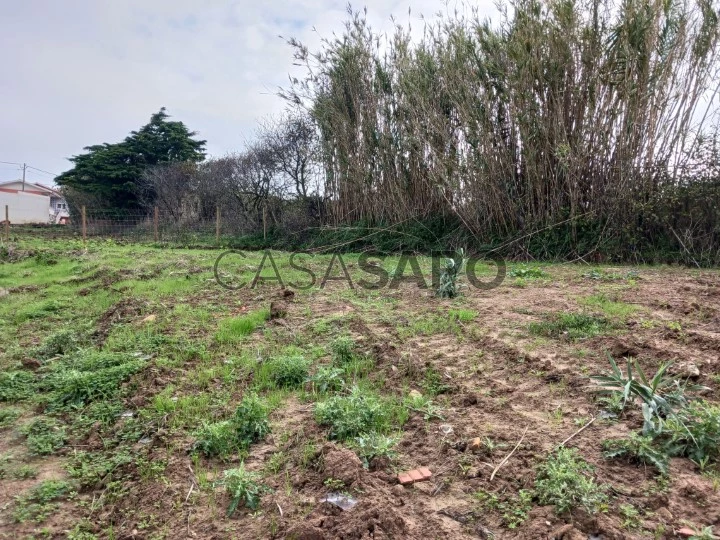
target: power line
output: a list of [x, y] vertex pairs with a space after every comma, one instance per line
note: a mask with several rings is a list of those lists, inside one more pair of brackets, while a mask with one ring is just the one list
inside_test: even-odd
[[43, 173], [50, 175], [54, 177], [58, 176], [60, 176], [56, 174], [45, 170], [34, 167], [28, 165], [27, 168], [30, 169]]

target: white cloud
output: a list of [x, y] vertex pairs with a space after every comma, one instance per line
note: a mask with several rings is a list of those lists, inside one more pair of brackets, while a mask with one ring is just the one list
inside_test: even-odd
[[[62, 2], [28, 0], [4, 4], [0, 21], [0, 102], [3, 108], [0, 123], [0, 161], [21, 161], [58, 174], [69, 167], [66, 159], [91, 144], [120, 141], [128, 132], [141, 126], [162, 106], [208, 141], [208, 150], [215, 155], [237, 150], [252, 134], [258, 118], [281, 110], [283, 103], [273, 92], [287, 83], [288, 73], [292, 71], [292, 50], [279, 36], [296, 37], [316, 49], [321, 39], [341, 32], [346, 19], [345, 2], [328, 0], [288, 0], [271, 2], [199, 0], [69, 0]], [[412, 5], [411, 22], [416, 29], [421, 28], [420, 14], [430, 18], [440, 9], [453, 9], [433, 0], [412, 0], [392, 2], [368, 1], [368, 18], [375, 28], [392, 29], [391, 14], [402, 22], [408, 22], [408, 6]], [[0, 165], [0, 181], [18, 177], [19, 172]], [[51, 177], [32, 172], [30, 180], [49, 182]]]

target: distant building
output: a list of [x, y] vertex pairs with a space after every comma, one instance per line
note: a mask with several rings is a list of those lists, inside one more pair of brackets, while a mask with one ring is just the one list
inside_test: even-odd
[[24, 182], [20, 179], [6, 182], [0, 183], [0, 208], [1, 218], [4, 219], [4, 206], [8, 205], [10, 214], [10, 222], [14, 224], [43, 223], [66, 224], [69, 220], [69, 212], [67, 202], [60, 191], [38, 183]]

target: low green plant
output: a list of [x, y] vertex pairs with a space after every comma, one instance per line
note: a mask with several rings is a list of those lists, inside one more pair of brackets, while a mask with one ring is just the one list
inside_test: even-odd
[[527, 280], [530, 279], [539, 279], [548, 278], [549, 274], [540, 268], [536, 267], [531, 267], [526, 264], [521, 264], [521, 265], [513, 267], [508, 271], [508, 276], [514, 278], [519, 278]]
[[457, 282], [459, 276], [467, 261], [464, 250], [461, 248], [456, 253], [455, 258], [446, 258], [440, 271], [439, 282], [435, 293], [438, 298], [456, 298], [459, 294], [459, 288]]
[[700, 387], [688, 387], [687, 383], [683, 384], [665, 375], [671, 364], [662, 364], [653, 377], [649, 379], [635, 359], [627, 359], [626, 375], [622, 372], [613, 358], [607, 355], [613, 371], [610, 375], [598, 375], [590, 377], [600, 385], [597, 391], [603, 394], [618, 394], [622, 396], [624, 409], [629, 400], [639, 398], [642, 403], [642, 411], [644, 420], [643, 435], [658, 435], [662, 432], [665, 418], [674, 416], [676, 410], [685, 407], [688, 403], [685, 394], [686, 390], [696, 390]]
[[0, 429], [11, 427], [20, 416], [21, 414], [21, 410], [16, 408], [9, 407], [5, 408], [0, 408]]
[[270, 431], [268, 416], [268, 404], [254, 393], [246, 393], [232, 418], [224, 421], [203, 424], [195, 433], [196, 441], [192, 448], [208, 456], [226, 457], [238, 451], [246, 450], [251, 444], [266, 436]]
[[315, 407], [315, 417], [319, 424], [330, 427], [329, 438], [339, 440], [348, 440], [371, 432], [388, 433], [396, 422], [399, 415], [397, 405], [386, 399], [354, 386], [349, 395], [337, 395], [317, 403]]
[[333, 363], [337, 366], [345, 366], [350, 363], [356, 358], [357, 352], [357, 346], [354, 340], [351, 336], [340, 336], [331, 342], [331, 350]]
[[236, 429], [233, 422], [229, 420], [210, 423], [204, 423], [194, 434], [196, 441], [193, 446], [193, 450], [200, 452], [207, 456], [213, 456], [226, 457], [241, 449], [243, 445], [239, 442]]
[[28, 492], [15, 498], [15, 509], [12, 517], [17, 521], [21, 523], [26, 521], [43, 522], [57, 507], [56, 501], [72, 494], [72, 486], [68, 482], [60, 480], [47, 480], [30, 489]]
[[28, 479], [32, 479], [36, 478], [38, 474], [38, 469], [30, 465], [25, 464], [21, 466], [14, 470], [12, 474], [14, 478], [22, 480]]
[[500, 513], [504, 524], [508, 529], [515, 529], [528, 519], [532, 507], [533, 491], [521, 489], [518, 493], [517, 497], [500, 498], [498, 495], [482, 490], [473, 493], [473, 497], [477, 500], [484, 509], [494, 511]]
[[40, 345], [32, 351], [32, 355], [39, 360], [47, 360], [54, 357], [63, 355], [77, 351], [82, 340], [77, 331], [73, 329], [66, 328], [53, 333], [46, 338]]
[[224, 471], [223, 477], [219, 484], [224, 486], [231, 500], [230, 504], [227, 511], [227, 516], [232, 516], [241, 504], [254, 511], [259, 505], [261, 497], [264, 493], [271, 491], [268, 487], [262, 484], [258, 475], [246, 469], [244, 463], [240, 463], [240, 467]]
[[538, 472], [535, 484], [535, 493], [540, 503], [544, 505], [554, 505], [558, 514], [568, 511], [576, 507], [581, 507], [591, 513], [595, 513], [607, 503], [607, 496], [591, 475], [593, 471], [592, 466], [582, 459], [576, 449], [562, 447], [548, 457], [546, 461], [538, 466]]
[[668, 474], [668, 456], [663, 450], [658, 449], [653, 438], [649, 436], [644, 436], [633, 433], [628, 438], [618, 439], [609, 439], [602, 442], [605, 459], [626, 458], [633, 462], [645, 465], [652, 465], [662, 474]]
[[330, 366], [320, 366], [308, 380], [310, 382], [313, 393], [318, 394], [324, 394], [330, 392], [336, 392], [341, 390], [345, 387], [344, 376], [344, 372], [342, 369]]
[[301, 356], [284, 356], [271, 359], [264, 363], [263, 368], [269, 371], [269, 376], [275, 387], [293, 389], [301, 387], [307, 381], [310, 361]]
[[671, 455], [688, 457], [703, 468], [708, 463], [717, 462], [720, 457], [720, 406], [711, 404], [704, 400], [691, 401], [673, 416], [667, 419], [665, 425], [665, 434], [668, 439], [667, 446]]
[[623, 527], [627, 529], [634, 529], [640, 527], [640, 513], [636, 507], [631, 504], [620, 504], [619, 507], [620, 514], [623, 519]]
[[64, 446], [67, 439], [66, 427], [52, 417], [40, 417], [31, 421], [20, 429], [21, 434], [26, 435], [26, 444], [31, 455], [48, 455], [53, 453]]
[[607, 320], [603, 318], [583, 313], [556, 313], [551, 315], [547, 320], [537, 323], [530, 323], [529, 328], [530, 332], [537, 335], [554, 338], [566, 338], [572, 340], [584, 339], [600, 335], [608, 331], [611, 327]]
[[373, 432], [369, 432], [356, 437], [350, 445], [363, 462], [365, 468], [368, 468], [371, 461], [376, 458], [386, 458], [392, 461], [398, 455], [394, 448], [400, 438], [399, 436], [391, 436]]
[[4, 370], [0, 372], [0, 401], [4, 401], [13, 402], [25, 400], [32, 396], [36, 390], [36, 378], [32, 372], [20, 370], [15, 371], [11, 370], [6, 371]]
[[64, 357], [62, 361], [49, 364], [49, 369], [41, 384], [42, 389], [49, 392], [48, 406], [51, 411], [68, 407], [76, 408], [96, 401], [112, 399], [122, 391], [122, 383], [147, 365], [147, 359], [130, 354], [99, 351], [81, 351], [76, 354]]
[[243, 444], [248, 446], [253, 443], [265, 437], [270, 431], [270, 427], [268, 419], [269, 410], [266, 402], [256, 394], [252, 393], [246, 393], [236, 410], [233, 420], [237, 431], [239, 441]]
[[429, 366], [424, 373], [422, 385], [424, 392], [433, 397], [445, 393], [450, 392], [452, 388], [446, 381], [442, 374], [434, 366]]

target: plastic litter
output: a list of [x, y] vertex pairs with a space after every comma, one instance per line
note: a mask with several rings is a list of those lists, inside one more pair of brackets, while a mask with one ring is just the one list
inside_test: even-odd
[[352, 508], [357, 504], [357, 500], [356, 500], [351, 496], [343, 493], [335, 492], [330, 493], [323, 499], [319, 502], [327, 502], [344, 510], [348, 510]]

